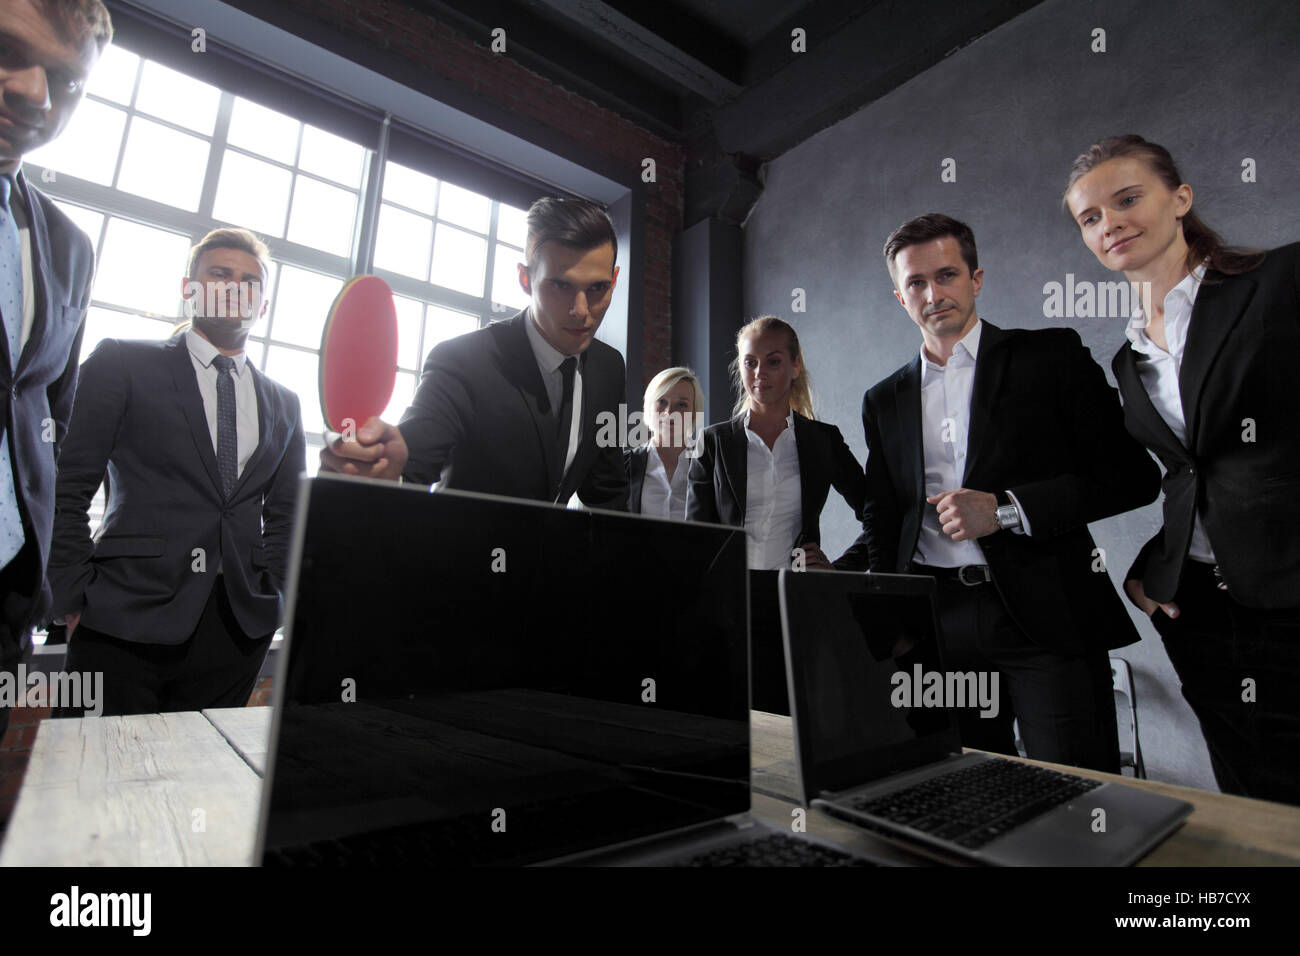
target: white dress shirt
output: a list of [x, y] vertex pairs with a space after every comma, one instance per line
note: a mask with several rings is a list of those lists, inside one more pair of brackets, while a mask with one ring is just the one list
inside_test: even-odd
[[[963, 487], [967, 464], [971, 401], [983, 320], [977, 319], [973, 327], [955, 346], [945, 366], [931, 359], [923, 344], [920, 353], [921, 371], [922, 435], [926, 498]], [[922, 524], [913, 560], [926, 566], [947, 568], [987, 563], [978, 540], [955, 541], [942, 530], [936, 507], [926, 501], [922, 510]], [[1022, 534], [1030, 533], [1029, 520], [1017, 498], [1008, 491], [1008, 496], [1020, 513], [1021, 526], [1013, 530]]]
[[[1166, 294], [1163, 305], [1165, 338], [1169, 351], [1162, 349], [1148, 337], [1145, 330], [1147, 321], [1139, 301], [1126, 333], [1132, 349], [1140, 355], [1137, 364], [1139, 377], [1155, 408], [1180, 442], [1187, 447], [1187, 434], [1179, 378], [1193, 307], [1206, 269], [1202, 264]], [[1215, 560], [1199, 510], [1195, 516], [1188, 557], [1201, 562], [1213, 564]]]
[[[26, 207], [23, 200], [23, 196], [14, 178], [10, 194], [10, 208], [14, 223], [19, 233], [23, 289], [22, 322], [20, 345], [20, 353], [29, 341], [34, 325], [36, 309], [34, 262], [32, 250], [31, 232]], [[14, 356], [13, 365], [17, 367], [19, 356]]]
[[[231, 373], [235, 378], [238, 472], [242, 476], [245, 465], [256, 449], [259, 441], [259, 422], [256, 391], [252, 373], [248, 368], [246, 353], [232, 357], [235, 363]], [[191, 328], [185, 332], [186, 343], [194, 367], [215, 454], [218, 440], [217, 400], [217, 381], [219, 373], [212, 361], [219, 353], [218, 349]]]
[[786, 416], [786, 426], [770, 449], [761, 437], [749, 429], [750, 415], [746, 412], [744, 422], [747, 445], [747, 478], [745, 520], [748, 566], [752, 570], [773, 570], [790, 566], [795, 539], [801, 531], [802, 513], [801, 480], [792, 411]]
[[[563, 391], [563, 377], [560, 366], [567, 357], [545, 340], [529, 312], [524, 319], [528, 337], [538, 364], [551, 406], [558, 419]], [[567, 472], [575, 457], [580, 442], [582, 399], [582, 364], [578, 355], [579, 361], [575, 370], [572, 403], [572, 415], [569, 438], [563, 472]]]
[[666, 467], [656, 446], [652, 445], [648, 448], [641, 500], [641, 514], [677, 520], [686, 520], [687, 477], [690, 463], [684, 450], [679, 458], [671, 480], [667, 476]]

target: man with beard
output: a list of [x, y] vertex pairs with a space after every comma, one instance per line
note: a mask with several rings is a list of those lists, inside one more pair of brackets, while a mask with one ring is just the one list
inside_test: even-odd
[[[259, 238], [242, 229], [218, 229], [192, 249], [182, 291], [193, 326], [164, 342], [104, 340], [81, 368], [81, 384], [59, 463], [53, 550], [49, 571], [56, 612], [66, 615], [69, 632], [68, 671], [104, 673], [103, 713], [108, 716], [245, 705], [283, 610], [282, 594], [298, 480], [306, 460], [298, 396], [256, 370], [243, 351], [250, 329], [267, 308], [263, 295], [269, 252]], [[109, 491], [103, 529], [95, 541], [89, 535], [88, 507], [105, 475]]]

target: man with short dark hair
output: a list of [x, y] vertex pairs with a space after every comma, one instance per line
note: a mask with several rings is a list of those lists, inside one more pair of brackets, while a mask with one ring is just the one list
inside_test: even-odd
[[619, 442], [598, 443], [598, 415], [608, 411], [618, 420], [619, 404], [625, 401], [625, 367], [620, 353], [594, 337], [612, 298], [618, 275], [616, 234], [607, 214], [596, 204], [579, 200], [542, 199], [528, 211], [527, 262], [518, 266], [519, 282], [532, 304], [511, 319], [440, 343], [428, 355], [415, 399], [396, 427], [375, 418], [361, 426], [352, 442], [337, 436], [321, 453], [323, 470], [424, 484], [563, 503], [575, 493], [586, 505], [625, 510], [628, 486]]
[[835, 564], [839, 568], [934, 575], [947, 671], [997, 671], [1009, 696], [991, 719], [969, 710], [960, 713], [964, 745], [1013, 754], [1012, 720], [1018, 718], [1026, 751], [1033, 758], [1117, 772], [1118, 752], [1108, 650], [1139, 640], [1086, 524], [1147, 504], [1159, 493], [1159, 471], [1145, 451], [1126, 432], [1116, 394], [1073, 329], [1003, 330], [979, 318], [974, 305], [984, 279], [970, 227], [947, 216], [932, 214], [907, 222], [889, 237], [884, 250], [896, 297], [922, 332], [921, 353], [864, 394], [862, 415], [868, 449], [863, 534]]
[[[78, 375], [77, 366], [93, 271], [93, 245], [52, 202], [24, 178], [20, 170], [24, 155], [53, 140], [66, 126], [81, 99], [88, 76], [113, 33], [108, 13], [98, 0], [5, 0], [0, 26], [0, 315], [5, 331], [0, 337], [0, 578], [0, 672], [13, 672], [30, 649], [30, 626], [47, 618], [51, 595], [44, 577], [52, 531], [57, 450], [66, 432]], [[0, 706], [0, 739], [11, 714]]]
[[[104, 340], [87, 360], [59, 464], [54, 544], [49, 571], [56, 612], [66, 614], [69, 634], [68, 670], [104, 673], [102, 704], [106, 715], [245, 706], [283, 610], [283, 592], [298, 483], [306, 458], [298, 396], [256, 370], [243, 351], [249, 332], [266, 307], [263, 291], [270, 257], [264, 242], [245, 230], [220, 229], [209, 234], [194, 249], [181, 288], [193, 326], [165, 341]], [[103, 527], [94, 541], [89, 534], [88, 506], [107, 472], [109, 492]]]

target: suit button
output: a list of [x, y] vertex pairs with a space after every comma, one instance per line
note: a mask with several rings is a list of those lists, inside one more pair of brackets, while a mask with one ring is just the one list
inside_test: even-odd
[[11, 387], [11, 397], [16, 400], [19, 396], [19, 390], [16, 385]]

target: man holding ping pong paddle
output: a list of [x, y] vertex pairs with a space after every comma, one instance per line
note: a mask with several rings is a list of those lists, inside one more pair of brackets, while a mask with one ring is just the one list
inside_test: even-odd
[[625, 397], [625, 366], [616, 349], [594, 338], [617, 284], [617, 239], [611, 220], [600, 206], [586, 201], [546, 198], [532, 204], [527, 217], [526, 264], [519, 264], [519, 281], [532, 303], [511, 319], [442, 342], [429, 353], [413, 403], [396, 426], [373, 417], [358, 429], [353, 442], [334, 434], [321, 455], [321, 469], [346, 474], [412, 482], [538, 500], [565, 503], [575, 493], [588, 506], [622, 510], [626, 508], [627, 482], [619, 446], [599, 447], [596, 422], [601, 411], [616, 414]]
[[[164, 341], [104, 340], [81, 367], [81, 383], [59, 460], [53, 549], [48, 571], [57, 613], [66, 615], [69, 636], [68, 671], [103, 672], [103, 715], [163, 712], [246, 705], [282, 611], [282, 596], [298, 482], [306, 457], [298, 396], [258, 371], [243, 352], [250, 330], [264, 312], [269, 252], [259, 238], [242, 229], [217, 229], [193, 248], [182, 290], [193, 327]], [[103, 529], [94, 541], [89, 534], [88, 508], [107, 473], [109, 490]]]

